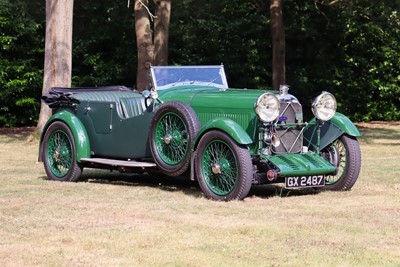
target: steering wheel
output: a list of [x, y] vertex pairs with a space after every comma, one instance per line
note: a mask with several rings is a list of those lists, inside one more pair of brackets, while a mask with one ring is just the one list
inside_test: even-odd
[[156, 81], [157, 86], [164, 86], [162, 85], [170, 84], [175, 82], [177, 81], [175, 81], [170, 78], [162, 78]]

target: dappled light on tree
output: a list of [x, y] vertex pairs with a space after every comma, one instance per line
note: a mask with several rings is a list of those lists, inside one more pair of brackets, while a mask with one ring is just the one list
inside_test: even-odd
[[[43, 94], [47, 93], [52, 87], [71, 87], [72, 58], [72, 31], [73, 9], [73, 0], [58, 1], [56, 0], [46, 0], [46, 21], [45, 52], [44, 73], [42, 93]], [[52, 114], [50, 109], [44, 104], [42, 103], [38, 123], [37, 130], [41, 132], [46, 122]]]

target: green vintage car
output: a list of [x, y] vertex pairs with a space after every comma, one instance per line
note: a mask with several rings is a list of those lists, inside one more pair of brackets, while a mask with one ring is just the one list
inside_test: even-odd
[[53, 115], [46, 124], [40, 141], [39, 160], [44, 162], [44, 167], [49, 179], [59, 181], [78, 181], [84, 168], [101, 168], [138, 173], [162, 173], [169, 176], [184, 176], [197, 181], [205, 195], [210, 199], [223, 200], [244, 199], [253, 185], [275, 183], [283, 183], [286, 188], [302, 188], [309, 187], [324, 190], [349, 190], [356, 183], [361, 167], [361, 155], [357, 138], [361, 133], [346, 116], [336, 112], [336, 99], [331, 93], [322, 92], [311, 105], [315, 117], [308, 122], [304, 121], [302, 106], [296, 97], [290, 94], [284, 84], [279, 91], [229, 89], [223, 66], [160, 66], [151, 68], [152, 88], [142, 93], [125, 87], [75, 88], [54, 88], [41, 99], [53, 109]]

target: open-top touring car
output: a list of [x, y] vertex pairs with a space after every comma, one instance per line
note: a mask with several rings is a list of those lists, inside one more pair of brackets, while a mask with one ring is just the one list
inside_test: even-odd
[[152, 89], [141, 92], [124, 87], [77, 88], [53, 88], [41, 99], [53, 109], [53, 115], [45, 126], [40, 141], [39, 160], [44, 162], [44, 167], [49, 179], [60, 181], [75, 181], [79, 179], [84, 167], [114, 169], [125, 172], [160, 172], [169, 176], [185, 176], [197, 181], [207, 197], [216, 200], [244, 199], [253, 184], [284, 183], [287, 188], [311, 187], [326, 190], [350, 190], [357, 180], [361, 166], [361, 156], [357, 137], [361, 135], [354, 124], [345, 116], [336, 111], [336, 99], [331, 93], [323, 92], [315, 98], [312, 107], [314, 118], [307, 122], [303, 118], [302, 106], [296, 97], [290, 94], [287, 86], [281, 86], [280, 91], [229, 89], [223, 66], [162, 66], [151, 67]]

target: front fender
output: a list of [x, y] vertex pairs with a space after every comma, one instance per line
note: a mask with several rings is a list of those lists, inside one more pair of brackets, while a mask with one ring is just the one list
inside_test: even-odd
[[227, 133], [227, 134], [235, 140], [238, 144], [247, 145], [253, 143], [253, 141], [251, 138], [243, 128], [238, 124], [232, 120], [226, 118], [220, 117], [221, 118], [216, 118], [206, 123], [200, 130], [195, 141], [195, 147], [196, 147], [202, 135], [206, 132], [212, 129], [217, 129]]
[[51, 117], [47, 122], [43, 130], [42, 135], [40, 140], [39, 153], [39, 161], [42, 161], [43, 149], [42, 143], [43, 143], [44, 136], [46, 132], [48, 127], [55, 121], [61, 121], [65, 123], [70, 129], [74, 137], [75, 144], [76, 148], [76, 158], [79, 163], [81, 158], [90, 158], [90, 143], [87, 132], [83, 124], [78, 117], [71, 112], [66, 110], [62, 110], [64, 111], [58, 112]]
[[[361, 136], [361, 134], [355, 125], [351, 121], [351, 120], [344, 115], [338, 112], [336, 112], [334, 116], [331, 120], [326, 122], [321, 125], [320, 138], [320, 149], [325, 148], [335, 140], [345, 133], [351, 136], [357, 137]], [[304, 137], [304, 143], [309, 149], [314, 150], [318, 143], [317, 138], [317, 129], [318, 123], [314, 117], [309, 123], [304, 132], [303, 139]]]

